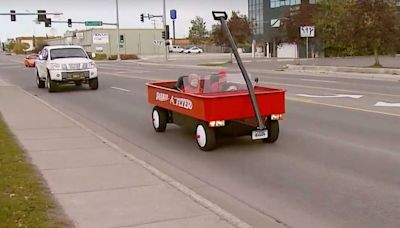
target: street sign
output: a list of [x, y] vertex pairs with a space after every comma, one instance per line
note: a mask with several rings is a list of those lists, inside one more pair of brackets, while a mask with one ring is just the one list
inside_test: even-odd
[[108, 44], [109, 42], [109, 34], [107, 33], [93, 33], [93, 40], [92, 40], [94, 44]]
[[173, 21], [174, 20], [177, 18], [177, 14], [175, 9], [171, 9], [173, 10], [170, 10], [170, 17]]
[[300, 29], [300, 37], [314, 37], [315, 35], [315, 27], [313, 26], [301, 26]]
[[103, 22], [101, 21], [85, 21], [85, 26], [102, 26], [103, 24]]
[[162, 46], [164, 44], [164, 40], [155, 40], [153, 41], [154, 45], [157, 45]]

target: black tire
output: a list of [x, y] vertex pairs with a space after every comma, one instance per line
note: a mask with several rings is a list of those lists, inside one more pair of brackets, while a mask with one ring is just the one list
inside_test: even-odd
[[80, 86], [82, 86], [82, 82], [81, 81], [77, 81], [76, 80], [75, 85], [79, 87]]
[[50, 76], [48, 72], [47, 80], [46, 80], [49, 94], [50, 93], [52, 93], [57, 91], [57, 83], [54, 81], [50, 79]]
[[37, 72], [36, 79], [36, 83], [38, 88], [45, 88], [45, 81], [41, 80]]
[[156, 132], [164, 132], [166, 129], [168, 121], [168, 111], [162, 108], [155, 106], [152, 111], [152, 118], [153, 128], [154, 128]]
[[89, 86], [91, 90], [97, 90], [98, 88], [98, 78], [96, 77], [97, 78], [89, 79]]
[[206, 151], [210, 151], [217, 147], [217, 142], [216, 133], [214, 128], [210, 128], [206, 123], [202, 122], [198, 124], [197, 125], [195, 131], [196, 140], [197, 144], [201, 150]]
[[276, 142], [279, 136], [279, 124], [278, 120], [268, 120], [270, 121], [266, 121], [266, 125], [268, 130], [268, 138], [263, 140], [264, 143], [272, 143]]

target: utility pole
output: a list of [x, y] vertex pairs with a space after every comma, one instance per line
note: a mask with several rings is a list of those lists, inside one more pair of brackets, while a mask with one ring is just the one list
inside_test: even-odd
[[[163, 28], [166, 35], [166, 0], [163, 0]], [[168, 48], [167, 44], [167, 40], [165, 39], [164, 39], [165, 55], [165, 61], [168, 61], [168, 53], [167, 46]]]
[[119, 21], [119, 15], [118, 0], [116, 0], [116, 17], [117, 33], [117, 60], [121, 60], [120, 57], [120, 38]]

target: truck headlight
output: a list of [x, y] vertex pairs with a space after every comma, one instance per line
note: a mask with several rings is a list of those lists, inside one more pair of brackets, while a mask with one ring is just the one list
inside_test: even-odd
[[61, 70], [62, 69], [62, 65], [57, 63], [52, 63], [49, 65], [49, 69], [52, 70]]
[[95, 62], [89, 62], [88, 64], [88, 68], [91, 69], [97, 68], [96, 67], [96, 66]]

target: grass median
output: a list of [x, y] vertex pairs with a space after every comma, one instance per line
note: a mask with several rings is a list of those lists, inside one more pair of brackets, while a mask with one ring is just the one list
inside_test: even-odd
[[0, 115], [0, 227], [70, 227], [69, 222], [59, 208], [46, 187], [41, 177], [29, 161], [22, 150], [15, 141]]

